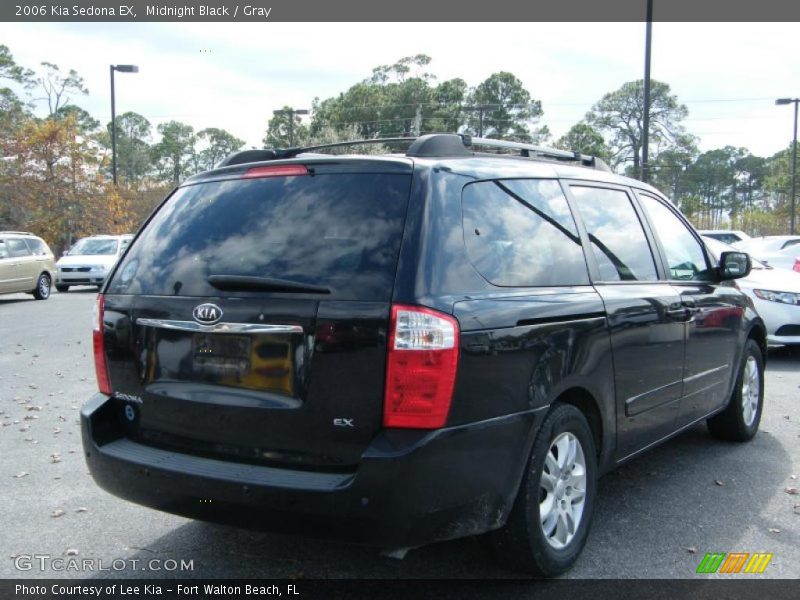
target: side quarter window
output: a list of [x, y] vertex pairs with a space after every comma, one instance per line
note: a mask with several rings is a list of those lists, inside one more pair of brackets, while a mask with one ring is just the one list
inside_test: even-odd
[[676, 214], [659, 200], [646, 194], [640, 194], [641, 202], [660, 241], [666, 256], [668, 273], [670, 280], [689, 281], [709, 281], [713, 279], [712, 271], [708, 265], [706, 255], [701, 244]]
[[0, 259], [4, 259], [9, 258], [9, 252], [5, 242], [6, 241], [0, 240]]

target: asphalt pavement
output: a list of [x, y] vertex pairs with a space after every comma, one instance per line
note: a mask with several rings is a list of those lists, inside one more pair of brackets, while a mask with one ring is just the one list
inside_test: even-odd
[[[369, 548], [268, 534], [193, 521], [138, 506], [109, 495], [93, 483], [81, 453], [78, 408], [96, 389], [92, 353], [91, 318], [95, 289], [77, 288], [65, 294], [54, 293], [48, 301], [35, 301], [25, 294], [0, 296], [0, 494], [2, 517], [0, 578], [37, 577], [372, 578], [506, 578], [515, 575], [494, 564], [485, 540], [475, 537], [427, 546], [410, 552], [403, 560], [384, 557]], [[714, 440], [700, 425], [605, 476], [600, 482], [593, 528], [584, 552], [568, 578], [694, 578], [697, 566], [706, 552], [768, 552], [774, 555], [764, 574], [741, 577], [799, 578], [800, 574], [800, 495], [793, 494], [800, 486], [800, 350], [781, 348], [769, 352], [766, 379], [766, 403], [760, 432], [750, 444], [732, 444]], [[93, 565], [94, 571], [70, 570], [70, 558]]]

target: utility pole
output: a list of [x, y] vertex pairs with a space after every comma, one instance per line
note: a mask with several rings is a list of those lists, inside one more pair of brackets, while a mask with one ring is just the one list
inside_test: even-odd
[[288, 118], [289, 147], [294, 147], [293, 131], [293, 127], [294, 119], [296, 115], [305, 115], [309, 114], [309, 111], [305, 109], [293, 109], [290, 108], [286, 109], [274, 110], [273, 113], [275, 115], [286, 115]]
[[479, 118], [479, 124], [478, 137], [481, 138], [483, 137], [483, 130], [484, 112], [490, 110], [496, 110], [502, 107], [498, 104], [485, 104], [473, 106], [463, 107], [462, 106], [462, 110], [474, 112], [478, 112]]
[[653, 4], [653, 0], [647, 0], [647, 4], [645, 52], [644, 93], [642, 148], [641, 177], [642, 182], [649, 182], [649, 157], [648, 152], [649, 138], [650, 104], [650, 78], [651, 56], [652, 18]]

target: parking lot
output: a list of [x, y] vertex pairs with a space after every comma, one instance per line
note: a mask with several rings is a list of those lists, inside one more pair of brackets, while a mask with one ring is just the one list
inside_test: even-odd
[[[101, 491], [90, 478], [81, 453], [78, 408], [96, 390], [91, 345], [91, 316], [95, 289], [78, 288], [40, 302], [21, 294], [0, 297], [0, 492], [3, 510], [1, 577], [36, 577], [135, 576], [139, 577], [466, 578], [507, 577], [511, 574], [493, 564], [487, 546], [479, 537], [437, 544], [410, 552], [404, 560], [382, 557], [371, 549], [262, 533], [197, 522], [136, 506]], [[763, 575], [735, 577], [794, 578], [800, 576], [800, 422], [800, 350], [777, 348], [769, 352], [766, 379], [766, 401], [760, 432], [752, 443], [740, 445], [715, 441], [700, 425], [601, 479], [593, 529], [583, 555], [567, 578], [692, 578], [705, 552], [769, 552], [775, 555]], [[80, 557], [110, 569], [92, 573], [54, 570], [51, 562], [18, 560], [35, 554], [53, 558]], [[191, 563], [191, 570], [180, 571], [180, 562]]]

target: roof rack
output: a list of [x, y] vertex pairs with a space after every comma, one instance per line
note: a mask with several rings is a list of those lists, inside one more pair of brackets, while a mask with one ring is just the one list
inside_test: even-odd
[[368, 144], [384, 144], [405, 143], [410, 144], [405, 156], [414, 157], [445, 157], [472, 156], [471, 147], [482, 147], [502, 149], [515, 151], [514, 156], [534, 159], [576, 163], [582, 166], [611, 172], [611, 170], [605, 162], [596, 157], [580, 153], [497, 139], [477, 138], [464, 134], [437, 133], [414, 137], [379, 138], [346, 141], [312, 146], [281, 149], [256, 149], [237, 152], [230, 155], [217, 165], [217, 168], [253, 162], [292, 158], [304, 153], [330, 148], [336, 148]]
[[28, 235], [33, 236], [34, 234], [30, 232], [20, 231], [0, 231], [0, 235], [5, 235], [9, 234], [16, 235]]

